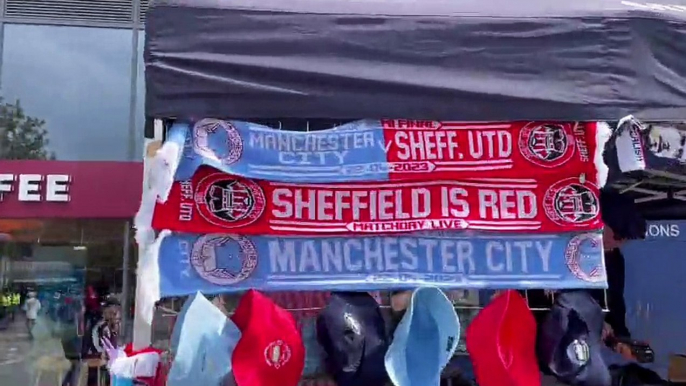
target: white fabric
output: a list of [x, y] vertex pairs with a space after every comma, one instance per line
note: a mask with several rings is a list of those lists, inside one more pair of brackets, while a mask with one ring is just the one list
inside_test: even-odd
[[150, 186], [159, 198], [160, 202], [166, 202], [172, 187], [174, 180], [174, 175], [177, 169], [181, 159], [183, 148], [176, 143], [172, 142], [165, 142], [154, 157], [150, 161], [150, 173], [149, 180]]
[[[152, 160], [159, 150], [158, 146], [163, 140], [165, 128], [161, 119], [154, 119], [154, 137], [151, 141], [146, 138], [145, 142], [143, 193], [141, 206], [134, 220], [136, 231], [136, 241], [138, 245], [140, 256], [144, 256], [148, 249], [155, 239], [155, 232], [151, 226], [153, 213], [156, 200], [155, 183], [155, 164]], [[145, 275], [151, 262], [147, 261], [139, 261], [135, 301], [136, 307], [133, 324], [133, 350], [140, 350], [152, 344], [152, 322], [154, 310], [154, 302], [150, 306], [150, 300], [156, 298], [154, 293], [151, 297], [146, 291], [150, 286], [144, 284], [146, 280], [140, 276]], [[145, 305], [141, 310], [138, 305]]]
[[155, 376], [157, 371], [158, 365], [160, 361], [160, 354], [154, 353], [145, 353], [137, 355], [131, 358], [137, 359], [134, 370], [134, 377], [151, 377]]
[[597, 186], [602, 187], [606, 184], [609, 172], [609, 168], [604, 161], [603, 154], [606, 144], [612, 136], [612, 130], [606, 122], [598, 122], [596, 126], [596, 143], [597, 147], [594, 156], [594, 161], [597, 171]]
[[672, 124], [665, 123], [663, 124], [653, 124], [649, 125], [646, 148], [654, 155], [661, 158], [665, 158], [678, 161], [682, 163], [686, 162], [686, 147], [685, 142], [686, 132], [680, 130]]
[[130, 357], [122, 356], [113, 362], [110, 368], [110, 373], [118, 377], [129, 379], [134, 379], [140, 377], [151, 377], [155, 376], [160, 359], [158, 354], [153, 352], [140, 354]]
[[110, 368], [110, 373], [115, 376], [122, 378], [129, 379], [134, 379], [134, 371], [136, 363], [135, 357], [121, 357], [113, 362]]
[[152, 324], [155, 308], [155, 303], [160, 300], [160, 290], [159, 263], [158, 259], [159, 255], [159, 249], [163, 240], [172, 232], [169, 231], [162, 231], [155, 242], [146, 248], [145, 252], [140, 256], [138, 264], [137, 275], [136, 308], [135, 310], [133, 346], [136, 351], [150, 345]]
[[616, 144], [618, 161], [620, 169], [623, 173], [640, 170], [645, 170], [646, 166], [644, 152], [639, 125], [633, 123], [637, 122], [633, 116], [628, 116], [621, 119], [617, 126], [621, 131], [615, 140]]

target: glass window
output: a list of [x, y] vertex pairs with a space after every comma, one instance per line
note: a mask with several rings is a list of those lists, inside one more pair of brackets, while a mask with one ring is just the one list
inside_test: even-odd
[[[48, 220], [0, 219], [0, 340], [13, 343], [0, 345], [0, 365], [17, 364], [13, 367], [0, 367], [0, 386], [23, 385], [33, 384], [38, 373], [44, 373], [39, 385], [47, 385], [48, 378], [55, 385], [55, 375], [61, 374], [57, 383], [76, 385], [80, 372], [67, 372], [68, 368], [79, 370], [79, 359], [98, 357], [97, 350], [90, 339], [97, 323], [104, 319], [104, 310], [115, 300], [121, 303], [123, 299], [122, 276], [121, 271], [127, 225], [126, 220], [92, 219], [64, 219]], [[122, 327], [123, 319], [111, 325], [119, 332], [123, 342], [127, 342], [130, 338]], [[123, 312], [122, 308], [116, 304], [110, 307]], [[130, 253], [134, 252], [133, 243], [129, 243]], [[131, 319], [126, 319], [125, 326], [131, 326]]]
[[[128, 152], [131, 54], [131, 30], [29, 25], [6, 25], [5, 30], [2, 72], [2, 95], [5, 104], [13, 105], [18, 100], [25, 115], [41, 121], [23, 119], [12, 113], [17, 109], [0, 109], [0, 120], [6, 118], [19, 124], [29, 124], [32, 135], [45, 129], [46, 144], [39, 141], [29, 141], [18, 135], [0, 135], [0, 158], [37, 158], [54, 155], [57, 160], [127, 160]], [[47, 154], [40, 154], [35, 147], [47, 149]], [[11, 121], [0, 126], [10, 127]]]

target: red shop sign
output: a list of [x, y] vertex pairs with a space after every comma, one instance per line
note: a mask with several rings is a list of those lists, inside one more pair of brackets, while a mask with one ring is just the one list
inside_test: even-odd
[[102, 162], [42, 161], [0, 161], [0, 218], [130, 218], [134, 216], [139, 206], [142, 188], [143, 162]]

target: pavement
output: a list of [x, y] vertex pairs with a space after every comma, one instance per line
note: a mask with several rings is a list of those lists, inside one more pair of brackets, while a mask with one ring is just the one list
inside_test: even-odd
[[32, 385], [30, 372], [26, 362], [26, 358], [31, 349], [31, 342], [25, 326], [25, 319], [17, 317], [14, 322], [6, 321], [0, 324], [0, 386], [9, 386]]

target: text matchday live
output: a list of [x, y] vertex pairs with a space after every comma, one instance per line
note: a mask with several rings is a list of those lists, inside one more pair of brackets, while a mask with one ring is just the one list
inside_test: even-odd
[[529, 179], [467, 179], [456, 181], [349, 183], [325, 184], [300, 184], [280, 183], [246, 179], [219, 172], [204, 166], [188, 181], [175, 182], [167, 203], [157, 203], [154, 214], [153, 228], [192, 233], [216, 233], [234, 231], [244, 234], [317, 234], [382, 233], [459, 229], [541, 232], [581, 231], [600, 229], [598, 189], [594, 184], [575, 178], [533, 180]]

